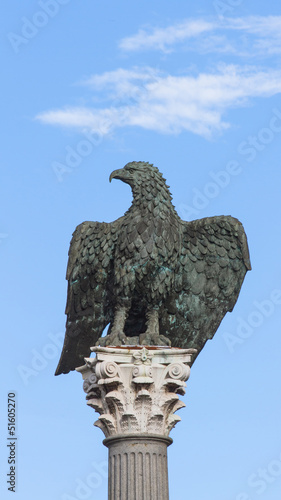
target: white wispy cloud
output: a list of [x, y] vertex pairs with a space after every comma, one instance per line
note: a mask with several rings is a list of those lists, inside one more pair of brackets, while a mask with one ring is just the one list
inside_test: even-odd
[[86, 107], [71, 107], [43, 112], [35, 117], [43, 123], [68, 127], [87, 128], [96, 132], [109, 133], [119, 127], [133, 126], [166, 134], [177, 134], [183, 131], [188, 131], [209, 138], [213, 133], [222, 131], [230, 126], [225, 117], [226, 112], [232, 108], [245, 105], [253, 97], [268, 97], [281, 92], [281, 71], [273, 70], [262, 71], [255, 68], [243, 68], [233, 65], [221, 65], [211, 73], [201, 73], [196, 76], [187, 75], [177, 76], [160, 73], [151, 68], [135, 68], [131, 70], [119, 69], [99, 75], [94, 75], [82, 84], [90, 86], [94, 90], [108, 93], [109, 105], [100, 108]]
[[134, 66], [131, 70], [120, 68], [116, 70], [94, 75], [80, 83], [83, 85], [92, 88], [94, 91], [107, 89], [108, 91], [112, 90], [112, 97], [116, 100], [118, 95], [122, 98], [127, 95], [128, 99], [132, 95], [135, 97], [138, 91], [139, 87], [157, 77], [157, 72], [154, 68], [146, 67], [139, 68]]
[[281, 36], [280, 32], [281, 26], [281, 16], [250, 16], [242, 18], [230, 18], [226, 19], [226, 27], [230, 29], [236, 29], [246, 31], [250, 33], [257, 34], [264, 36]]
[[128, 51], [150, 49], [167, 51], [170, 46], [176, 43], [186, 40], [186, 39], [196, 37], [205, 32], [214, 30], [214, 24], [201, 19], [197, 20], [189, 20], [164, 28], [156, 28], [149, 30], [140, 29], [138, 33], [132, 36], [122, 39], [119, 45], [121, 49]]
[[190, 19], [162, 28], [143, 29], [134, 35], [121, 40], [120, 47], [125, 51], [148, 50], [172, 51], [181, 44], [185, 49], [198, 51], [202, 54], [214, 53], [221, 57], [226, 54], [231, 62], [239, 60], [239, 64], [219, 64], [211, 72], [202, 71], [195, 75], [188, 73], [178, 75], [161, 72], [151, 67], [134, 67], [127, 69], [122, 68], [94, 75], [80, 83], [92, 90], [93, 99], [91, 105], [82, 107], [69, 106], [44, 112], [35, 117], [43, 123], [68, 127], [87, 128], [105, 135], [121, 127], [137, 127], [162, 133], [176, 134], [185, 131], [208, 137], [229, 127], [227, 112], [233, 108], [246, 105], [252, 98], [272, 96], [281, 92], [281, 71], [268, 66], [266, 70], [254, 65], [250, 67], [241, 65], [244, 56], [250, 56], [252, 61], [255, 56], [259, 56], [258, 63], [262, 60], [261, 56], [272, 56], [281, 53], [281, 16], [248, 16], [243, 18], [224, 18], [222, 23], [218, 20]]
[[[281, 16], [248, 16], [243, 18], [224, 18], [222, 23], [216, 19], [207, 21], [203, 19], [190, 19], [162, 28], [157, 27], [144, 29], [139, 30], [136, 34], [122, 39], [119, 44], [120, 49], [128, 52], [144, 50], [159, 50], [165, 52], [169, 52], [181, 43], [185, 43], [184, 48], [190, 50], [202, 51], [236, 52], [240, 55], [248, 55], [250, 51], [253, 55], [253, 48], [258, 53], [271, 55], [281, 52]], [[244, 39], [238, 38], [232, 39], [231, 44], [227, 38], [230, 34], [238, 31], [244, 36]], [[245, 46], [245, 34], [248, 38], [247, 43], [248, 52]]]
[[250, 35], [249, 41], [249, 45], [251, 45], [252, 53], [267, 55], [280, 54], [281, 52], [281, 16], [250, 16], [245, 18], [229, 19], [228, 24], [229, 29], [237, 30], [243, 33]]

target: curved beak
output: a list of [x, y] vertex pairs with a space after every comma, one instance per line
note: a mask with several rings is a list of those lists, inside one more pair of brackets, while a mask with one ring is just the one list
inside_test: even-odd
[[114, 170], [110, 175], [109, 180], [111, 182], [113, 178], [122, 180], [123, 178], [124, 173], [123, 169], [116, 169], [118, 170]]

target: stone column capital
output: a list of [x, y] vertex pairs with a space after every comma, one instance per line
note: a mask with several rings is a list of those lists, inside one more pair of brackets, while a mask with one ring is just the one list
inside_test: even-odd
[[179, 395], [185, 395], [186, 380], [189, 378], [192, 355], [197, 351], [193, 349], [183, 349], [166, 347], [144, 346], [105, 347], [97, 346], [90, 349], [95, 353], [95, 357], [85, 358], [85, 365], [76, 369], [82, 374], [84, 381], [83, 388], [86, 393], [87, 404], [96, 410], [100, 415], [95, 425], [101, 428], [106, 438], [128, 435], [155, 435], [168, 437], [171, 430], [181, 418], [175, 412], [186, 405], [179, 399]]

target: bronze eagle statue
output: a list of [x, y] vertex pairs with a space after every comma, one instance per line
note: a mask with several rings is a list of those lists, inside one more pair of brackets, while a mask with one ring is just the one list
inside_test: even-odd
[[[70, 246], [67, 272], [68, 288], [66, 310], [67, 318], [64, 344], [56, 375], [66, 373], [84, 364], [84, 358], [90, 355], [90, 347], [96, 345], [112, 346], [137, 344], [152, 345], [170, 345], [183, 348], [196, 348], [199, 354], [208, 339], [212, 338], [226, 313], [232, 310], [237, 300], [246, 272], [251, 269], [247, 240], [242, 224], [236, 219], [230, 216], [209, 217], [189, 222], [181, 220], [172, 203], [172, 198], [164, 178], [156, 167], [146, 162], [130, 162], [123, 168], [111, 172], [110, 179], [119, 179], [131, 186], [133, 197], [132, 205], [125, 214], [114, 222], [83, 222], [74, 231]], [[107, 336], [101, 336], [107, 325], [109, 325]]]

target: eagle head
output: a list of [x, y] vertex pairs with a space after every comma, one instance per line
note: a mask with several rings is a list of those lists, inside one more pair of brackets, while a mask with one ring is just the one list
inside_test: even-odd
[[128, 184], [133, 188], [134, 188], [144, 183], [153, 178], [157, 177], [162, 178], [162, 174], [159, 172], [158, 168], [147, 162], [131, 162], [125, 165], [123, 169], [114, 170], [111, 174], [109, 180], [115, 179], [119, 179]]

